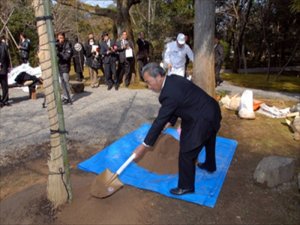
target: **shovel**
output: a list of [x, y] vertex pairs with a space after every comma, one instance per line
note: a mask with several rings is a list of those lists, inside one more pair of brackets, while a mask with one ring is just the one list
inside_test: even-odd
[[134, 152], [126, 161], [116, 172], [114, 175], [109, 169], [105, 169], [105, 171], [98, 175], [92, 184], [90, 194], [95, 197], [100, 198], [104, 198], [108, 197], [117, 191], [122, 187], [123, 187], [123, 183], [118, 179], [118, 175], [120, 175], [123, 171], [134, 159], [136, 155]]

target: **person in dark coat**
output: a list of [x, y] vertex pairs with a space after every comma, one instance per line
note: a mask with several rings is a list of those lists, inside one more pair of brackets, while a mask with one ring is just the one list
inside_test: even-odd
[[133, 42], [127, 38], [127, 32], [123, 30], [121, 37], [121, 38], [117, 43], [117, 49], [119, 53], [119, 62], [117, 74], [118, 78], [118, 83], [117, 81], [116, 87], [118, 87], [121, 82], [122, 84], [123, 76], [125, 76], [125, 85], [127, 88], [130, 84], [132, 75], [132, 71], [134, 66], [134, 56], [133, 52], [134, 48]]
[[117, 81], [116, 70], [116, 65], [117, 57], [118, 57], [116, 53], [117, 47], [112, 39], [109, 38], [109, 34], [107, 32], [103, 32], [102, 36], [103, 38], [102, 42], [100, 44], [100, 53], [102, 56], [102, 61], [104, 66], [104, 70], [105, 80], [108, 87], [108, 90], [111, 90], [114, 85]]
[[28, 63], [29, 55], [30, 45], [30, 41], [23, 32], [22, 34], [21, 32], [20, 37], [20, 43], [18, 49], [19, 49], [20, 57], [22, 63]]
[[0, 41], [0, 80], [2, 91], [2, 95], [0, 101], [0, 107], [7, 106], [9, 106], [10, 105], [8, 101], [9, 100], [8, 85], [8, 71], [10, 63], [8, 48], [5, 37], [3, 36]]
[[220, 75], [220, 71], [221, 71], [224, 59], [224, 48], [222, 44], [220, 42], [220, 36], [218, 35], [216, 35], [215, 40], [214, 50], [215, 60], [215, 80], [216, 86], [219, 86], [223, 81], [223, 80]]
[[76, 80], [78, 81], [82, 81], [84, 78], [83, 74], [84, 68], [84, 60], [85, 50], [83, 44], [80, 42], [79, 41], [77, 36], [75, 39], [75, 42], [73, 46], [73, 61], [74, 69], [76, 73]]
[[57, 36], [57, 41], [56, 45], [58, 60], [58, 66], [61, 80], [61, 84], [63, 92], [62, 100], [64, 104], [68, 104], [68, 103], [72, 104], [72, 94], [69, 82], [69, 74], [71, 65], [72, 51], [72, 47], [71, 43], [67, 40], [65, 39], [65, 35], [63, 32], [59, 32]]
[[140, 78], [143, 82], [142, 69], [149, 61], [150, 51], [150, 42], [146, 40], [145, 41], [144, 33], [142, 32], [140, 32], [139, 35], [137, 42], [138, 48], [137, 57], [137, 61], [139, 72]]
[[171, 194], [180, 195], [194, 192], [195, 174], [196, 161], [202, 148], [205, 147], [206, 153], [206, 159], [204, 163], [198, 163], [199, 168], [212, 172], [216, 171], [215, 151], [216, 135], [220, 127], [221, 113], [218, 102], [199, 87], [183, 77], [176, 75], [165, 76], [165, 72], [157, 63], [150, 63], [145, 66], [142, 71], [144, 79], [150, 89], [156, 92], [160, 92], [159, 99], [161, 107], [158, 114], [146, 136], [143, 144], [139, 145], [134, 151], [136, 159], [140, 159], [150, 146], [153, 146], [164, 128], [174, 124], [179, 116], [181, 119], [180, 150], [179, 155], [179, 175], [178, 186], [170, 190]]

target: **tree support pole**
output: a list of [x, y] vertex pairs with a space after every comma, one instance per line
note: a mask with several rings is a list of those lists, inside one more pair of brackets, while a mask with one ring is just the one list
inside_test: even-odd
[[72, 192], [70, 182], [70, 170], [67, 155], [67, 150], [66, 135], [63, 109], [60, 94], [59, 75], [57, 60], [52, 18], [50, 11], [50, 0], [33, 0], [33, 5], [37, 22], [37, 26], [39, 37], [39, 60], [42, 71], [44, 91], [45, 91], [45, 97], [47, 105], [48, 116], [50, 124], [50, 140], [51, 150], [48, 161], [49, 172], [47, 188], [47, 197], [53, 203], [54, 209], [72, 199]]

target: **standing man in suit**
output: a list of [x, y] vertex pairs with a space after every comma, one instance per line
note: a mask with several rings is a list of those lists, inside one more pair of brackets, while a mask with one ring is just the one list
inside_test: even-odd
[[223, 81], [223, 80], [220, 75], [220, 72], [223, 64], [224, 58], [224, 48], [222, 44], [220, 42], [220, 36], [218, 35], [216, 35], [215, 40], [214, 50], [215, 58], [215, 80], [216, 86], [219, 86]]
[[117, 47], [112, 39], [109, 38], [109, 33], [105, 32], [101, 35], [103, 36], [103, 40], [100, 44], [100, 49], [101, 47], [100, 54], [101, 54], [103, 58], [102, 59], [104, 66], [104, 70], [105, 80], [108, 87], [109, 88], [106, 89], [111, 90], [115, 83], [117, 79], [116, 74], [116, 65], [117, 57], [118, 57], [116, 53]]
[[137, 59], [138, 68], [140, 77], [140, 78], [143, 82], [142, 69], [149, 61], [150, 51], [150, 42], [146, 40], [145, 41], [144, 32], [140, 32], [139, 35], [137, 42], [136, 42], [138, 46]]
[[182, 119], [181, 126], [182, 129], [180, 137], [179, 168], [179, 175], [178, 186], [170, 190], [170, 194], [181, 195], [194, 192], [195, 174], [196, 161], [202, 148], [205, 147], [206, 153], [206, 159], [204, 163], [198, 163], [199, 168], [212, 172], [216, 171], [215, 151], [216, 135], [220, 127], [221, 113], [219, 105], [217, 101], [193, 83], [183, 77], [175, 75], [165, 76], [165, 72], [157, 63], [149, 63], [142, 69], [143, 77], [149, 88], [155, 92], [160, 92], [159, 100], [161, 105], [158, 115], [154, 121], [144, 140], [143, 144], [139, 145], [133, 152], [137, 154], [137, 159], [143, 156], [150, 147], [154, 145], [162, 130], [170, 125], [174, 125], [178, 117]]
[[9, 98], [8, 87], [8, 72], [10, 65], [10, 61], [7, 43], [6, 42], [5, 36], [2, 36], [0, 39], [0, 81], [2, 92], [2, 96], [0, 99], [0, 108], [2, 108], [4, 106], [10, 106], [9, 101], [8, 103]]
[[134, 57], [133, 53], [134, 47], [133, 42], [127, 38], [127, 32], [123, 30], [121, 37], [121, 38], [117, 43], [117, 47], [119, 54], [119, 60], [118, 73], [117, 71], [118, 77], [118, 79], [117, 88], [121, 82], [122, 84], [123, 76], [125, 76], [125, 85], [127, 88], [130, 84], [133, 66], [134, 66]]

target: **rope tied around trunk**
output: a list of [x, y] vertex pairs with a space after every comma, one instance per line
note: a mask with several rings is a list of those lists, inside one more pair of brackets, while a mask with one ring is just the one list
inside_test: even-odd
[[63, 169], [60, 167], [58, 171], [59, 172], [51, 172], [50, 170], [49, 175], [59, 175], [61, 176], [61, 180], [62, 180], [64, 186], [67, 193], [67, 199], [70, 200], [70, 197], [68, 189], [64, 179], [65, 170], [64, 172]]

